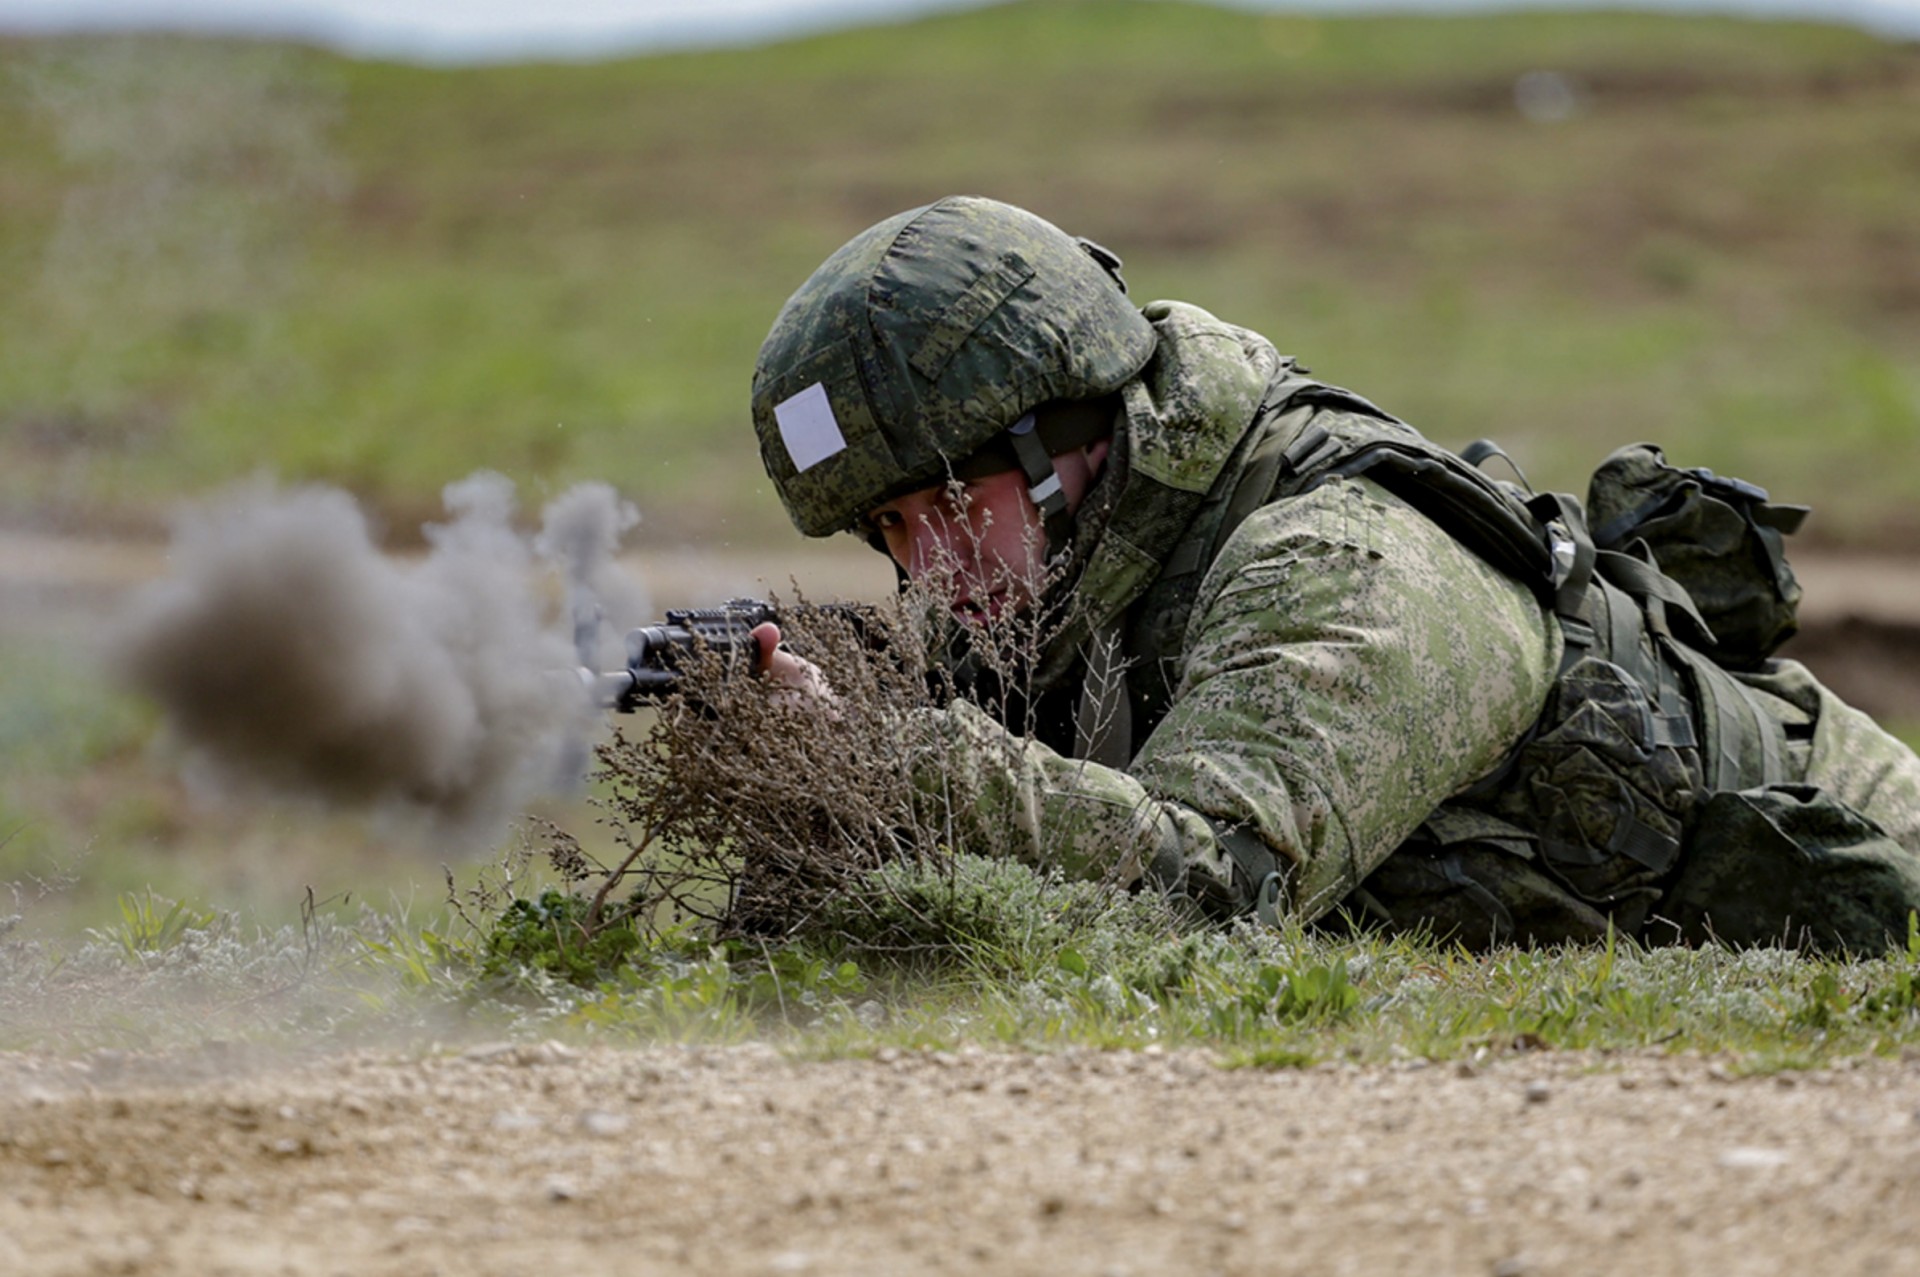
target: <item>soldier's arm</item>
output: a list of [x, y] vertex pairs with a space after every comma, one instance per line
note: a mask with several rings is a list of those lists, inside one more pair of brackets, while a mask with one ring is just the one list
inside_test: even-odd
[[1154, 879], [1203, 899], [1245, 899], [1220, 831], [1248, 830], [1287, 867], [1293, 909], [1311, 918], [1333, 906], [1443, 800], [1493, 768], [1539, 712], [1558, 659], [1558, 632], [1525, 589], [1500, 576], [1407, 506], [1367, 481], [1332, 483], [1308, 496], [1258, 511], [1238, 530], [1207, 577], [1191, 622], [1178, 692], [1167, 716], [1125, 772], [1062, 758], [1036, 743], [1012, 739], [978, 711], [961, 705], [944, 712], [938, 764], [919, 770], [923, 788], [935, 788], [958, 845], [988, 848], [1080, 875]]

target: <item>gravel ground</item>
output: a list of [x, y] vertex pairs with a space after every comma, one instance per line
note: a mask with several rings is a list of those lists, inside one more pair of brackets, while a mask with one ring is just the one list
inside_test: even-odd
[[873, 1060], [791, 1061], [766, 1047], [584, 1051], [536, 1043], [424, 1055], [350, 1054], [289, 1063], [209, 1054], [158, 1060], [103, 1053], [78, 1061], [0, 1055], [0, 1272], [43, 1274], [523, 1274], [531, 1272], [758, 1274], [940, 1271], [1049, 1274], [1274, 1273], [1586, 1274], [1901, 1273], [1920, 1268], [1920, 1057], [1745, 1079], [1706, 1059], [1537, 1053], [1462, 1065], [1229, 1072], [1198, 1053], [883, 1053]]

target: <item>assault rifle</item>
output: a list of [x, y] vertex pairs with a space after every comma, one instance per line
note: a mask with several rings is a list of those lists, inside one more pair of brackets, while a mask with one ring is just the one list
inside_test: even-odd
[[[770, 604], [759, 599], [735, 598], [716, 608], [669, 610], [663, 622], [632, 629], [626, 636], [626, 668], [598, 673], [582, 666], [579, 672], [597, 706], [632, 713], [640, 704], [664, 700], [676, 690], [682, 671], [699, 659], [718, 659], [729, 673], [741, 670], [757, 673], [761, 657], [751, 632], [762, 623], [783, 621], [783, 615]], [[793, 610], [796, 614], [825, 615], [847, 623], [864, 643], [875, 644], [875, 618], [870, 608], [855, 604], [822, 604]]]

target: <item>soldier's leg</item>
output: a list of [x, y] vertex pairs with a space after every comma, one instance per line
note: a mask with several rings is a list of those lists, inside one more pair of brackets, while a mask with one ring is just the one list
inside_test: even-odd
[[1696, 943], [1713, 937], [1735, 944], [1784, 944], [1872, 953], [1905, 942], [1910, 914], [1920, 909], [1920, 757], [1864, 714], [1841, 701], [1796, 662], [1779, 661], [1763, 674], [1741, 676], [1740, 681], [1765, 694], [1757, 699], [1788, 727], [1791, 783], [1713, 795], [1698, 813], [1683, 872], [1658, 912], [1682, 939]]
[[1739, 676], [1743, 682], [1784, 701], [1811, 719], [1812, 736], [1805, 754], [1805, 771], [1795, 778], [1824, 790], [1874, 821], [1913, 856], [1920, 857], [1920, 760], [1912, 749], [1886, 731], [1868, 715], [1840, 700], [1797, 661], [1772, 661], [1765, 674]]

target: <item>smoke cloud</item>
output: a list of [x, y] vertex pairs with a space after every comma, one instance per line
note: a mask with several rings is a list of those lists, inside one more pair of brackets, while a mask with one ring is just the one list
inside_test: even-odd
[[[451, 519], [425, 528], [431, 552], [416, 564], [397, 563], [379, 552], [352, 497], [324, 486], [287, 490], [256, 482], [179, 519], [172, 554], [173, 574], [137, 598], [117, 655], [135, 685], [161, 703], [173, 731], [199, 764], [230, 785], [311, 795], [329, 803], [419, 813], [443, 836], [472, 844], [498, 835], [502, 822], [537, 792], [556, 787], [584, 755], [583, 735], [597, 717], [570, 671], [577, 660], [569, 621], [543, 600], [533, 548], [513, 527], [514, 494], [509, 480], [485, 472], [448, 486], [443, 497]], [[637, 516], [602, 484], [556, 499], [557, 516], [540, 543], [565, 564], [583, 598], [591, 580], [617, 587], [612, 551]]]
[[583, 483], [570, 489], [543, 508], [543, 529], [535, 544], [537, 552], [561, 569], [567, 582], [567, 608], [574, 625], [578, 662], [594, 669], [601, 665], [600, 648], [610, 629], [622, 633], [642, 623], [651, 610], [646, 594], [632, 579], [619, 571], [613, 560], [622, 536], [639, 523], [639, 511], [605, 483]]

